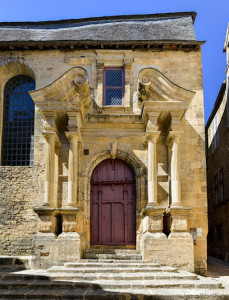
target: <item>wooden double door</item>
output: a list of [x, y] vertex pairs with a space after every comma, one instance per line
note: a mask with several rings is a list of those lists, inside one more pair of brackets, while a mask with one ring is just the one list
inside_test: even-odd
[[135, 183], [135, 178], [134, 173], [128, 164], [121, 160], [116, 159], [114, 160], [110, 159], [102, 162], [94, 169], [91, 180], [91, 194], [90, 217], [90, 239], [91, 245], [136, 245], [136, 206]]

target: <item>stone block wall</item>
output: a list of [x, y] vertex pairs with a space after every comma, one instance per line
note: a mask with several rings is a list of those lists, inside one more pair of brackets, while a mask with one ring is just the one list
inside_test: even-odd
[[[207, 202], [206, 193], [205, 156], [202, 77], [201, 54], [200, 50], [191, 52], [177, 51], [148, 52], [147, 56], [143, 51], [120, 50], [114, 51], [102, 50], [98, 51], [86, 50], [68, 52], [55, 50], [49, 51], [17, 51], [0, 53], [1, 64], [0, 69], [1, 86], [0, 109], [0, 124], [2, 124], [2, 110], [4, 85], [10, 77], [20, 74], [31, 75], [35, 80], [37, 90], [50, 84], [74, 66], [84, 67], [88, 74], [93, 104], [88, 110], [87, 123], [82, 128], [82, 135], [83, 143], [79, 145], [78, 203], [81, 210], [77, 229], [85, 238], [85, 247], [90, 247], [90, 176], [95, 166], [104, 159], [110, 158], [111, 144], [117, 142], [117, 157], [139, 166], [140, 173], [136, 174], [137, 190], [137, 247], [140, 248], [140, 238], [142, 234], [140, 213], [147, 203], [147, 149], [144, 145], [145, 124], [141, 123], [140, 119], [131, 116], [132, 120], [128, 125], [120, 123], [119, 115], [132, 113], [140, 116], [141, 111], [138, 105], [137, 96], [139, 71], [144, 68], [155, 68], [165, 75], [176, 84], [184, 88], [195, 91], [196, 95], [185, 114], [181, 125], [184, 133], [180, 143], [181, 161], [180, 165], [181, 177], [181, 192], [183, 205], [192, 208], [188, 216], [188, 233], [193, 228], [202, 228], [202, 236], [197, 238], [197, 242], [194, 248], [194, 260], [196, 270], [203, 273], [206, 271]], [[1, 208], [2, 216], [0, 226], [1, 237], [0, 254], [9, 254], [16, 255], [29, 254], [33, 252], [32, 240], [38, 230], [38, 218], [33, 208], [42, 205], [44, 196], [45, 141], [41, 133], [43, 129], [43, 120], [38, 110], [36, 110], [35, 127], [35, 152], [34, 157], [35, 163], [33, 167], [0, 167]], [[125, 108], [115, 109], [109, 111], [105, 108], [98, 109], [97, 105], [101, 104], [101, 90], [99, 90], [99, 73], [97, 69], [97, 61], [102, 58], [106, 66], [111, 66], [110, 58], [122, 67], [124, 58], [128, 58], [131, 62], [129, 78], [128, 97]], [[55, 182], [55, 200], [58, 206], [65, 205], [67, 200], [68, 149], [69, 145], [63, 131], [61, 138], [62, 144], [59, 150], [61, 159], [57, 162]], [[158, 153], [158, 190], [159, 204], [164, 207], [169, 207], [169, 183], [167, 149], [164, 144], [167, 133], [165, 129], [159, 138]], [[84, 155], [84, 149], [89, 149], [89, 155]], [[118, 118], [107, 117], [108, 114], [115, 115]], [[171, 264], [171, 259], [167, 259], [167, 263]]]
[[0, 212], [1, 216], [0, 227], [0, 255], [28, 255], [33, 253], [32, 244], [33, 237], [37, 232], [37, 226], [38, 218], [33, 209], [34, 205], [40, 202], [43, 197], [43, 191], [41, 182], [44, 172], [44, 164], [40, 163], [36, 163], [33, 167], [0, 167]]

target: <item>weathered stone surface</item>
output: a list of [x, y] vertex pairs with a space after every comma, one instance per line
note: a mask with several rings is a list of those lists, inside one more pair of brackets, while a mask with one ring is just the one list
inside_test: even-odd
[[[36, 255], [34, 263], [37, 267], [48, 266], [64, 260], [80, 259], [85, 251], [90, 248], [90, 200], [91, 194], [90, 183], [92, 172], [98, 164], [106, 159], [121, 159], [128, 163], [135, 173], [136, 195], [136, 249], [142, 253], [144, 259], [159, 263], [193, 269], [202, 273], [206, 273], [206, 260], [207, 212], [204, 146], [203, 91], [202, 83], [201, 52], [198, 47], [192, 51], [171, 51], [165, 47], [162, 51], [123, 49], [96, 49], [60, 51], [56, 50], [17, 50], [0, 52], [0, 123], [2, 125], [4, 88], [9, 79], [18, 75], [25, 75], [34, 78], [36, 82], [36, 91], [31, 94], [36, 104], [34, 141], [35, 149], [33, 167], [0, 167], [1, 242], [0, 247], [0, 255]], [[104, 67], [122, 67], [125, 73], [125, 85], [124, 106], [103, 106], [103, 75]], [[184, 216], [177, 215], [167, 219], [165, 213], [168, 208], [177, 203], [192, 210]], [[146, 216], [141, 214], [151, 197], [162, 211], [159, 216]], [[81, 68], [87, 79], [85, 88], [81, 89], [74, 84], [72, 76], [75, 70]], [[155, 130], [159, 132], [156, 147], [152, 148], [152, 155], [148, 155], [148, 145], [145, 138]], [[196, 246], [191, 243], [190, 228], [202, 228], [202, 236], [197, 236]], [[55, 81], [66, 85], [66, 94], [57, 90]], [[149, 196], [148, 181], [153, 182], [154, 197]], [[146, 91], [147, 98], [139, 105], [139, 93]], [[71, 143], [72, 131], [77, 135], [77, 142]], [[154, 163], [152, 172], [148, 176], [148, 168]], [[168, 138], [168, 133], [172, 132], [178, 135]], [[47, 99], [46, 108], [40, 102]], [[147, 78], [140, 77], [147, 70]], [[142, 89], [140, 85], [140, 79], [142, 85], [150, 85]], [[40, 213], [42, 208], [47, 210], [45, 214]], [[73, 214], [70, 209], [77, 209], [77, 213]], [[176, 236], [171, 230], [180, 233]], [[171, 193], [171, 184], [175, 192]]]
[[102, 263], [98, 260], [89, 261], [87, 260], [81, 260], [77, 263], [66, 263], [65, 266], [53, 267], [47, 270], [32, 270], [2, 275], [0, 279], [0, 298], [9, 299], [13, 298], [25, 297], [35, 299], [45, 298], [43, 299], [53, 299], [79, 299], [148, 299], [185, 299], [225, 299], [229, 294], [228, 289], [222, 289], [222, 284], [210, 278], [205, 278], [192, 273], [165, 266], [161, 267], [158, 265], [141, 261], [135, 262], [126, 258], [125, 262], [120, 263], [118, 260], [106, 260]]

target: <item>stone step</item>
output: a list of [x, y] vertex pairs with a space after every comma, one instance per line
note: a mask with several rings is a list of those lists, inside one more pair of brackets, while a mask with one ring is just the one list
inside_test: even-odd
[[38, 274], [36, 274], [37, 272], [37, 270], [25, 270], [23, 271], [13, 272], [1, 274], [0, 276], [0, 280], [3, 281], [13, 280], [12, 281], [22, 280], [26, 281], [31, 280], [29, 281], [36, 280], [43, 280], [45, 281], [50, 280], [50, 279], [46, 271], [44, 271], [42, 272], [46, 275], [40, 275], [39, 269]]
[[77, 282], [54, 281], [50, 280], [45, 281], [35, 280], [27, 280], [29, 281], [22, 280], [12, 281], [8, 281], [6, 286], [6, 281], [0, 281], [0, 288], [1, 292], [8, 290], [12, 290], [21, 291], [22, 289], [39, 290], [52, 289], [56, 290], [56, 289], [64, 291], [70, 289], [76, 289], [95, 290], [99, 289], [113, 291], [118, 291], [121, 289], [141, 289], [148, 288], [157, 289], [155, 288], [162, 289], [160, 288], [167, 289], [173, 288], [182, 289], [221, 289], [223, 285], [215, 280], [207, 279], [209, 280], [178, 280], [174, 279], [166, 280], [155, 280], [134, 280], [130, 281], [124, 280], [96, 280], [92, 282], [91, 281]]
[[19, 291], [8, 291], [3, 293], [5, 294], [0, 294], [0, 299], [14, 299], [19, 300], [26, 299], [37, 300], [50, 299], [48, 300], [59, 299], [64, 300], [71, 299], [78, 300], [82, 299], [87, 300], [95, 300], [102, 299], [110, 300], [108, 299], [117, 300], [181, 300], [201, 300], [224, 300], [228, 299], [228, 293], [221, 290], [215, 290], [197, 289], [193, 290], [187, 289], [180, 290], [176, 289], [153, 289], [133, 290], [135, 289], [127, 290], [121, 290], [117, 292], [98, 290], [86, 290], [82, 289], [65, 291], [53, 290], [52, 289], [43, 291], [38, 290], [36, 291], [32, 291], [28, 289], [24, 289]]
[[133, 280], [167, 280], [172, 279], [181, 280], [185, 279], [186, 280], [197, 280], [198, 276], [194, 274], [189, 273], [187, 274], [173, 273], [175, 274], [164, 272], [162, 273], [149, 273], [145, 274], [141, 273], [136, 274], [130, 273], [105, 274], [103, 273], [80, 273], [76, 274], [72, 273], [65, 274], [61, 273], [55, 273], [50, 276], [53, 280], [69, 280], [76, 281], [78, 280], [83, 281], [88, 280], [92, 281], [99, 280], [128, 280], [126, 281]]
[[116, 262], [112, 261], [108, 262], [105, 260], [106, 261], [91, 262], [93, 261], [89, 262], [81, 261], [73, 263], [66, 263], [63, 265], [67, 268], [89, 267], [96, 267], [98, 268], [103, 267], [122, 268], [128, 267], [132, 267], [132, 266], [137, 268], [138, 267], [159, 267], [161, 266], [155, 263], [150, 263], [138, 262], [140, 261], [135, 262], [129, 261], [130, 262], [122, 261]]
[[18, 290], [5, 291], [0, 294], [0, 299], [14, 299], [18, 300], [27, 299], [41, 300], [46, 299], [50, 300], [53, 299], [61, 299], [65, 300], [69, 299], [80, 300], [78, 299], [93, 300], [91, 299], [99, 300], [97, 299], [106, 300], [131, 300], [131, 295], [123, 293], [109, 292], [101, 290], [88, 290], [84, 289], [70, 290], [62, 290], [56, 289], [42, 290], [22, 289], [18, 291]]
[[96, 262], [113, 263], [147, 263], [147, 260], [146, 262], [142, 260], [126, 260], [120, 259], [122, 260], [114, 259], [100, 259], [96, 258], [92, 259], [84, 259], [86, 258], [83, 259], [76, 262]]
[[129, 266], [125, 268], [120, 268], [115, 266], [99, 267], [79, 267], [77, 268], [73, 267], [56, 266], [52, 267], [47, 270], [48, 273], [94, 273], [98, 272], [103, 273], [119, 273], [123, 272], [128, 273], [142, 273], [147, 272], [145, 273], [154, 272], [177, 272], [177, 269], [172, 267], [166, 267], [166, 266], [158, 268], [159, 267], [138, 267], [134, 266]]
[[85, 252], [85, 254], [92, 254], [90, 253], [97, 254], [109, 254], [126, 255], [130, 254], [137, 255], [135, 254], [140, 254], [142, 253], [138, 250], [134, 249], [112, 249], [94, 248], [90, 248], [92, 249], [87, 249]]
[[[175, 268], [167, 267], [156, 267], [161, 272], [125, 272], [126, 268], [120, 268], [121, 272], [104, 273], [100, 268], [91, 267], [90, 270], [94, 269], [98, 273], [82, 272], [65, 272], [73, 269], [79, 271], [80, 267], [75, 266], [75, 268], [55, 267], [54, 269], [61, 269], [65, 271], [59, 273], [53, 272], [48, 272], [44, 270], [27, 270], [5, 274], [1, 274], [0, 287], [0, 299], [32, 299], [37, 300], [50, 299], [88, 299], [104, 299], [139, 300], [160, 299], [179, 300], [184, 299], [191, 300], [196, 299], [211, 300], [228, 299], [229, 292], [222, 289], [222, 284], [212, 279], [199, 276], [182, 270], [171, 272]], [[152, 270], [153, 267], [144, 269]], [[102, 277], [94, 279], [98, 276]]]
[[112, 254], [94, 253], [85, 253], [85, 258], [88, 259], [107, 259], [124, 260], [142, 260], [142, 256], [139, 254]]

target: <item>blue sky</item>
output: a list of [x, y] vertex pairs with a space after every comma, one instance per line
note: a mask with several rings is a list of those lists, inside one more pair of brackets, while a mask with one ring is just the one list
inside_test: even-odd
[[222, 83], [225, 78], [226, 60], [226, 56], [223, 52], [223, 48], [227, 25], [229, 21], [229, 0], [137, 0], [117, 0], [113, 1], [109, 0], [19, 0], [1, 0], [0, 15], [0, 21], [30, 21], [53, 20], [102, 16], [129, 14], [144, 14], [186, 11], [197, 11], [197, 18], [195, 24], [195, 30], [198, 40], [207, 40], [206, 44], [202, 46], [203, 68], [204, 91], [205, 111], [205, 121], [207, 121]]

